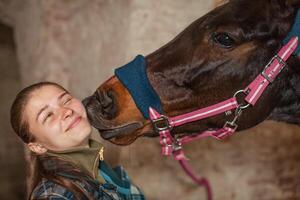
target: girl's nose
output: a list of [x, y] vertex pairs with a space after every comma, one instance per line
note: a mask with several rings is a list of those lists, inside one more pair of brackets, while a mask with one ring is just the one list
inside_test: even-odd
[[62, 112], [61, 110], [62, 115], [62, 119], [66, 119], [73, 115], [73, 110], [69, 108], [62, 108]]

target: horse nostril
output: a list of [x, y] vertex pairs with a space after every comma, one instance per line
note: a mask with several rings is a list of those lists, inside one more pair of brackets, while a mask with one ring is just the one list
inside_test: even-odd
[[102, 116], [108, 119], [110, 119], [114, 118], [117, 114], [117, 104], [116, 104], [114, 92], [112, 90], [106, 91], [97, 90], [95, 93], [95, 96], [99, 103], [100, 103], [101, 107], [100, 109], [101, 111]]
[[103, 108], [107, 108], [108, 107], [113, 103], [113, 99], [111, 98], [113, 98], [111, 94], [111, 91], [106, 92], [97, 90], [96, 93], [96, 97], [97, 99], [100, 103]]

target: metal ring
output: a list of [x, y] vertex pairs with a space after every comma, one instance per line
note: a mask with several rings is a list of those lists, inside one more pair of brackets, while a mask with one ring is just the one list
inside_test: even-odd
[[252, 104], [247, 103], [243, 105], [241, 104], [240, 103], [239, 108], [242, 110], [247, 108]]
[[[251, 105], [248, 103], [244, 103], [246, 104], [238, 104], [238, 108], [240, 108], [242, 110], [247, 108]], [[239, 90], [234, 94], [233, 98], [234, 96], [236, 98], [238, 94], [242, 93], [246, 95], [245, 91], [243, 90]]]
[[238, 90], [234, 95], [233, 97], [235, 97], [240, 93], [245, 93], [244, 90]]

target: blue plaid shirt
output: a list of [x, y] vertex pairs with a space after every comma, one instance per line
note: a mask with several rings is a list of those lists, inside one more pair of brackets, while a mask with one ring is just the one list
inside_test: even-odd
[[[92, 191], [94, 198], [92, 199], [103, 200], [144, 200], [145, 198], [139, 188], [132, 184], [127, 174], [124, 169], [120, 166], [113, 169], [111, 169], [105, 162], [101, 161], [98, 169], [104, 178], [106, 183], [100, 184], [99, 182], [99, 188], [95, 189]], [[43, 179], [34, 190], [31, 196], [31, 199], [38, 199], [61, 200], [74, 200], [75, 198], [72, 193], [62, 186], [51, 181], [52, 180]], [[74, 183], [85, 190], [90, 191], [87, 187], [80, 182], [75, 180]]]

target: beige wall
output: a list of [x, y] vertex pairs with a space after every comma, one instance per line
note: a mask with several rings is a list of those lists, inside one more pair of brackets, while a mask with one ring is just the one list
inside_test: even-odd
[[[154, 1], [140, 0], [47, 0], [13, 0], [0, 3], [0, 19], [13, 28], [17, 49], [17, 55], [23, 86], [38, 81], [45, 80], [56, 81], [68, 88], [77, 96], [81, 98], [91, 94], [101, 82], [113, 74], [113, 69], [130, 61], [135, 55], [140, 54], [146, 55], [157, 49], [169, 41], [194, 20], [213, 8], [215, 2], [208, 0], [158, 0]], [[241, 199], [245, 200], [260, 199], [300, 199], [300, 152], [298, 147], [300, 142], [299, 127], [271, 122], [266, 122], [255, 128], [237, 135], [225, 141], [220, 142], [209, 139], [193, 143], [185, 148], [197, 173], [207, 176], [211, 181], [215, 199], [220, 200]], [[160, 148], [158, 139], [142, 138], [132, 145], [127, 147], [117, 147], [104, 142], [107, 147], [106, 159], [111, 163], [122, 163], [125, 167], [134, 181], [140, 186], [149, 200], [174, 199], [194, 200], [204, 199], [204, 191], [188, 179], [177, 163], [170, 158], [165, 158], [160, 155]]]

